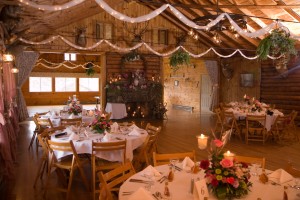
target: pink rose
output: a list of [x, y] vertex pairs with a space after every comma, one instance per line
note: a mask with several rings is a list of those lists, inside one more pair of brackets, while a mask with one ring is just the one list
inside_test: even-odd
[[235, 180], [233, 184], [232, 184], [234, 188], [238, 188], [239, 186], [239, 181], [237, 180]]
[[228, 159], [223, 159], [220, 161], [220, 165], [225, 168], [229, 168], [233, 166], [233, 161]]
[[221, 140], [215, 139], [214, 142], [215, 146], [218, 147], [222, 147], [223, 146], [223, 142]]

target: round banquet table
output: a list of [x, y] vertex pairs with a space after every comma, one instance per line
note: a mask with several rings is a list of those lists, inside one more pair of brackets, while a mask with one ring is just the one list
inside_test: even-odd
[[[190, 192], [191, 179], [194, 178], [195, 182], [198, 178], [200, 179], [204, 179], [204, 170], [202, 170], [196, 174], [186, 172], [185, 170], [179, 171], [175, 170], [174, 180], [168, 184], [169, 190], [171, 194], [171, 200], [193, 200], [194, 196]], [[269, 182], [265, 184], [262, 183], [258, 180], [259, 176], [251, 176], [250, 180], [253, 184], [248, 194], [240, 199], [251, 200], [256, 200], [259, 198], [262, 200], [282, 200], [284, 192], [284, 185], [273, 185]], [[133, 179], [150, 180], [144, 177], [142, 171], [132, 176], [124, 182], [120, 189], [119, 194], [119, 200], [126, 200], [130, 199], [130, 195], [121, 195], [125, 192], [129, 192], [136, 191], [140, 187], [144, 187], [147, 185], [143, 183], [131, 182], [128, 180]], [[164, 193], [164, 183], [165, 182], [161, 183], [154, 179], [154, 184], [151, 188], [149, 192], [152, 194], [156, 192]], [[289, 200], [299, 200], [300, 198], [297, 194], [300, 193], [300, 190], [288, 187], [287, 192]], [[167, 176], [169, 171], [169, 165], [163, 165], [155, 167], [158, 171]], [[218, 199], [212, 195], [211, 193], [208, 199]], [[268, 174], [271, 171], [266, 170]], [[179, 163], [177, 166], [181, 167]], [[289, 182], [285, 184], [288, 186]]]
[[[75, 138], [69, 138], [72, 134], [67, 130], [59, 131], [51, 136], [51, 140], [64, 142], [72, 139], [76, 150], [78, 154], [85, 154], [83, 153], [92, 154], [92, 141], [100, 142], [104, 142], [103, 140], [104, 134], [100, 134], [87, 130], [87, 134], [83, 137], [85, 138], [79, 140], [79, 136], [77, 134]], [[113, 142], [122, 140], [126, 139], [127, 143], [126, 144], [126, 159], [133, 160], [133, 150], [137, 148], [142, 145], [146, 138], [148, 134], [144, 129], [140, 129], [141, 134], [139, 136], [133, 135], [128, 135], [130, 130], [117, 133], [108, 134], [112, 137], [108, 142]], [[98, 157], [110, 161], [117, 161], [122, 162], [122, 152], [118, 151], [112, 151], [110, 152], [99, 152], [95, 155]], [[58, 151], [60, 152], [56, 152], [56, 156], [59, 158], [71, 154], [67, 152], [62, 152]], [[58, 133], [65, 132], [67, 131], [69, 133], [65, 136], [62, 136], [58, 138], [54, 137]], [[70, 126], [69, 129], [70, 131]]]

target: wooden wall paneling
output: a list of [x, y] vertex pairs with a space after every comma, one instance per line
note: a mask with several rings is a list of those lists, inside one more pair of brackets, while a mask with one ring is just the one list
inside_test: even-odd
[[[189, 66], [184, 65], [179, 68], [175, 73], [169, 65], [169, 58], [164, 58], [162, 62], [163, 62], [164, 78], [164, 99], [170, 109], [173, 105], [177, 105], [193, 107], [195, 111], [200, 111], [200, 106], [201, 74], [208, 74], [203, 60], [191, 58], [191, 65]], [[175, 86], [175, 81], [179, 81], [178, 86]]]
[[[248, 60], [242, 57], [230, 57], [232, 58], [221, 59], [219, 62], [219, 66], [221, 69], [221, 63], [226, 64], [228, 64], [228, 67], [233, 70], [233, 75], [231, 79], [227, 80], [222, 73], [222, 68], [220, 71], [220, 102], [224, 102], [239, 101], [243, 100], [244, 93], [245, 94], [246, 94], [257, 99], [260, 99], [260, 63], [256, 60]], [[243, 73], [252, 73], [254, 76], [254, 87], [241, 87], [240, 82], [240, 74]]]
[[[261, 95], [261, 100], [266, 103], [275, 104], [277, 108], [281, 110], [286, 114], [290, 113], [293, 110], [300, 111], [300, 99], [299, 95], [300, 89], [300, 70], [297, 70], [297, 66], [298, 66], [300, 62], [300, 58], [296, 57], [290, 61], [288, 66], [289, 72], [288, 76], [284, 79], [276, 70], [273, 61], [266, 61], [262, 63], [262, 72]], [[297, 120], [299, 122], [300, 118], [298, 114]]]

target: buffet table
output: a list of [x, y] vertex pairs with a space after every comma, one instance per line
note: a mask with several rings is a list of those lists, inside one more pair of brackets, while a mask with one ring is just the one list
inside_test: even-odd
[[107, 113], [111, 113], [111, 115], [110, 119], [121, 119], [126, 117], [127, 116], [126, 105], [123, 103], [112, 103], [108, 102], [106, 106], [105, 110]]
[[[186, 172], [185, 170], [179, 171], [176, 170], [174, 176], [174, 180], [168, 184], [168, 185], [172, 200], [193, 200], [194, 198], [193, 194], [190, 192], [191, 186], [191, 181], [192, 177], [195, 181], [198, 179], [202, 180], [204, 177], [204, 170], [202, 170], [196, 174]], [[264, 184], [259, 181], [259, 176], [252, 176], [250, 180], [253, 184], [249, 193], [241, 199], [250, 200], [255, 200], [259, 199], [264, 200], [282, 200], [284, 192], [284, 186], [294, 185], [294, 180], [281, 185], [277, 184], [277, 185], [272, 184], [270, 181]], [[147, 184], [139, 182], [130, 182], [130, 179], [138, 179], [148, 181], [153, 180], [154, 185], [150, 187], [148, 191], [154, 200], [157, 199], [151, 194], [159, 193], [163, 195], [164, 193], [164, 181], [162, 184], [158, 181], [160, 177], [151, 179], [145, 177], [143, 170], [128, 179], [121, 187], [119, 193], [119, 200], [126, 200], [130, 199], [131, 192], [135, 191], [142, 187], [146, 188]], [[289, 187], [286, 191], [288, 195], [288, 200], [293, 200], [300, 199], [299, 195], [300, 191], [293, 188]], [[167, 176], [169, 171], [169, 165], [163, 165], [154, 168], [163, 175]], [[208, 199], [217, 199], [211, 193]], [[180, 167], [180, 163], [176, 165]], [[267, 173], [271, 173], [268, 170]]]

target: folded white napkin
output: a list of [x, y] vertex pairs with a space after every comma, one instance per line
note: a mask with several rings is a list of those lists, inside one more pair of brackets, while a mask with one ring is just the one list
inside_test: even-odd
[[134, 124], [133, 124], [129, 127], [132, 129], [139, 129], [139, 127]]
[[192, 161], [189, 157], [185, 157], [183, 161], [182, 162], [182, 166], [185, 171], [190, 172], [191, 170], [195, 165], [194, 161]]
[[114, 133], [118, 132], [119, 126], [117, 122], [114, 122], [111, 126], [111, 132], [115, 132]]
[[280, 184], [290, 181], [294, 179], [292, 175], [289, 174], [289, 173], [282, 169], [279, 169], [275, 170], [275, 171], [268, 175], [269, 179], [279, 184]]
[[102, 138], [102, 140], [103, 142], [107, 142], [112, 140], [112, 135], [111, 134], [106, 132], [105, 136]]
[[153, 197], [142, 187], [141, 187], [131, 195], [130, 196], [128, 199], [129, 200], [142, 200], [140, 199], [147, 200], [153, 200]]
[[49, 112], [47, 113], [43, 116], [50, 117], [51, 117], [51, 113]]
[[139, 130], [135, 128], [127, 135], [136, 136], [140, 136], [141, 134]]
[[162, 175], [158, 172], [160, 171], [158, 171], [151, 165], [149, 165], [149, 166], [145, 168], [142, 172], [142, 175], [154, 176], [155, 177], [159, 177]]
[[71, 114], [70, 114], [68, 118], [71, 119], [75, 118], [73, 113]]
[[79, 135], [74, 133], [74, 132], [70, 134], [69, 139], [70, 140], [79, 140]]

